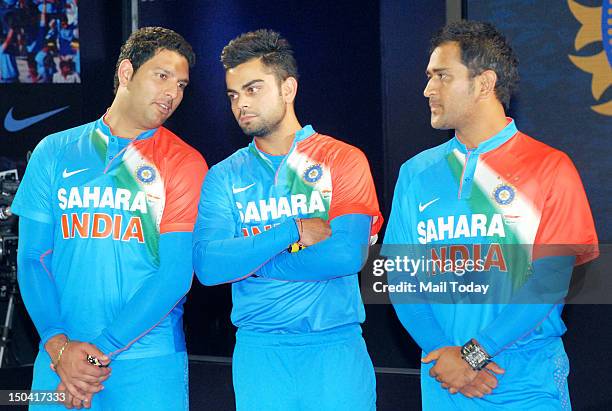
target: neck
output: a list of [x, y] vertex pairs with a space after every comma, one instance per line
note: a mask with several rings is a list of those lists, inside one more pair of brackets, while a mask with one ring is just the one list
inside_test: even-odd
[[289, 114], [288, 114], [274, 131], [264, 137], [255, 137], [255, 140], [259, 149], [271, 155], [284, 155], [288, 153], [293, 143], [296, 134], [302, 127], [294, 114]]
[[492, 137], [497, 134], [506, 127], [507, 121], [503, 107], [500, 103], [493, 106], [487, 107], [479, 111], [478, 115], [459, 128], [455, 129], [456, 134], [459, 140], [469, 149], [475, 148], [484, 141]]
[[129, 115], [131, 109], [122, 104], [121, 99], [116, 97], [111, 106], [105, 115], [104, 120], [111, 130], [111, 133], [116, 136], [129, 139], [134, 139], [147, 130], [147, 129], [141, 127], [132, 120]]

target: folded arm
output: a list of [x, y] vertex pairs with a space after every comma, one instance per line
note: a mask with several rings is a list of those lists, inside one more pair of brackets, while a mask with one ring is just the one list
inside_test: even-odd
[[350, 214], [337, 217], [330, 222], [332, 235], [325, 240], [310, 246], [296, 253], [283, 252], [277, 255], [259, 269], [256, 274], [261, 277], [291, 281], [323, 281], [338, 277], [355, 274], [360, 271], [366, 261], [371, 221], [371, 216], [362, 214]]

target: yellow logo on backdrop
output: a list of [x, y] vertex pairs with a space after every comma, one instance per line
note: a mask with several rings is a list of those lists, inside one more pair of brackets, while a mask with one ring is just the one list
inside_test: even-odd
[[[597, 43], [602, 45], [601, 52], [588, 56], [582, 56], [568, 55], [571, 62], [585, 72], [592, 74], [591, 92], [595, 100], [600, 100], [606, 91], [612, 84], [612, 0], [602, 0], [602, 7], [587, 7], [572, 0], [568, 0], [568, 6], [575, 17], [582, 25], [575, 38], [575, 50], [578, 51], [590, 44]], [[612, 100], [591, 106], [591, 109], [600, 114], [612, 117]]]

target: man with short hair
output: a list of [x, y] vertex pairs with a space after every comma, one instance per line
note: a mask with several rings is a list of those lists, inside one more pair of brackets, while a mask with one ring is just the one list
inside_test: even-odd
[[[424, 95], [429, 101], [432, 128], [455, 129], [455, 136], [450, 141], [416, 155], [402, 166], [396, 188], [384, 243], [404, 245], [425, 250], [427, 256], [455, 259], [454, 249], [473, 262], [484, 260], [485, 271], [473, 267], [460, 277], [439, 267], [419, 274], [419, 281], [467, 283], [479, 279], [491, 287], [504, 286], [494, 298], [481, 298], [474, 294], [451, 294], [452, 304], [403, 304], [398, 294], [391, 295], [399, 319], [424, 351], [421, 379], [423, 410], [541, 410], [570, 408], [567, 381], [569, 366], [561, 338], [566, 329], [560, 316], [573, 266], [597, 257], [597, 237], [588, 202], [577, 171], [568, 156], [518, 131], [514, 121], [504, 114], [518, 80], [517, 59], [504, 36], [488, 23], [462, 21], [448, 24], [433, 37]], [[403, 276], [391, 272], [388, 281], [395, 283]], [[552, 297], [541, 294], [540, 289], [551, 291]]]
[[40, 350], [34, 366], [33, 390], [67, 389], [66, 405], [104, 410], [188, 410], [187, 360], [182, 322], [183, 304], [192, 279], [191, 245], [199, 192], [207, 167], [201, 155], [162, 125], [181, 103], [195, 57], [190, 45], [177, 33], [161, 27], [147, 27], [134, 32], [122, 47], [116, 68], [114, 101], [106, 113], [96, 121], [45, 137], [35, 149], [12, 207], [20, 217], [18, 277], [23, 299], [41, 337]]
[[382, 220], [367, 159], [358, 148], [317, 132], [309, 125], [303, 127], [296, 118], [294, 104], [298, 83], [297, 66], [289, 42], [271, 30], [259, 30], [238, 36], [224, 48], [221, 57], [226, 73], [227, 93], [233, 114], [244, 133], [253, 139], [250, 144], [211, 168], [203, 187], [194, 237], [194, 265], [198, 278], [206, 285], [232, 283], [233, 302], [232, 321], [238, 328], [233, 359], [233, 378], [237, 410], [326, 410], [343, 411], [374, 410], [376, 400], [374, 371], [360, 330], [365, 316], [356, 275], [364, 263], [370, 236], [378, 233]]

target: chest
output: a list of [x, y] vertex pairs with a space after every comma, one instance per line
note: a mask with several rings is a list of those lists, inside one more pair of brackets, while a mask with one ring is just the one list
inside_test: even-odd
[[276, 170], [272, 165], [259, 158], [253, 158], [245, 164], [240, 173], [231, 178], [229, 192], [238, 228], [243, 236], [254, 235], [271, 228], [283, 222], [289, 218], [317, 218], [327, 219], [334, 192], [334, 187], [331, 167], [323, 162], [315, 161], [304, 155], [292, 154], [281, 162]]
[[414, 232], [420, 244], [440, 242], [493, 242], [533, 244], [541, 217], [545, 188], [538, 177], [528, 169], [513, 167], [506, 163], [492, 163], [476, 156], [458, 156], [451, 154], [442, 167], [433, 168], [422, 173], [415, 183], [417, 190], [412, 190], [408, 206], [411, 210], [414, 217], [413, 226]]
[[165, 204], [165, 187], [162, 169], [133, 146], [126, 146], [120, 149], [92, 144], [79, 144], [63, 155], [56, 165], [52, 192], [54, 197], [52, 201], [55, 216], [64, 239], [79, 238], [112, 239], [118, 241], [132, 241], [145, 242], [147, 236], [158, 235]]

